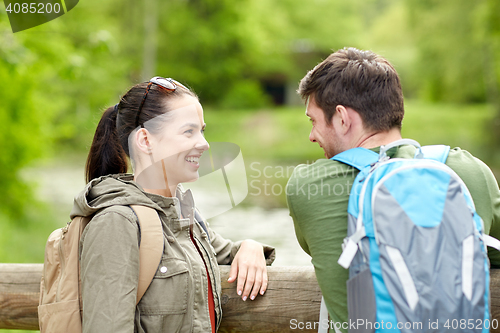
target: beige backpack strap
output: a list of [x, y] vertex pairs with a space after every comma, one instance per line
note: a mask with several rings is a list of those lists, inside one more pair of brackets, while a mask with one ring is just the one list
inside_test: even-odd
[[[81, 238], [83, 232], [85, 228], [90, 221], [92, 217], [86, 217], [78, 216], [73, 219], [71, 223], [78, 223], [79, 225], [78, 248], [77, 254], [78, 252], [79, 254], [79, 242]], [[80, 316], [82, 317], [83, 306], [82, 289], [81, 281], [80, 268], [80, 263], [78, 259], [78, 294], [78, 295], [80, 306]]]
[[164, 242], [162, 224], [158, 214], [155, 209], [139, 205], [130, 205], [138, 217], [141, 231], [141, 240], [139, 250], [139, 263], [140, 267], [139, 272], [139, 280], [137, 294], [137, 300], [136, 304], [138, 304], [144, 294], [152, 281], [159, 265], [163, 254]]

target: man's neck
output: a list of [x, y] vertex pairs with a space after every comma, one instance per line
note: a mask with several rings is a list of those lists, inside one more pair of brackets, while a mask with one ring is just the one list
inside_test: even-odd
[[386, 145], [392, 142], [402, 139], [401, 133], [399, 128], [394, 128], [385, 132], [380, 132], [374, 133], [361, 137], [356, 144], [356, 147], [361, 147], [369, 149], [377, 147], [382, 145]]

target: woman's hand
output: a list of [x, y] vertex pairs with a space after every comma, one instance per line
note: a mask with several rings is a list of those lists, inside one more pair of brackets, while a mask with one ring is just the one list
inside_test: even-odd
[[229, 275], [228, 282], [232, 283], [237, 279], [237, 294], [241, 296], [244, 302], [250, 294], [250, 300], [254, 300], [259, 292], [262, 296], [267, 289], [268, 279], [265, 259], [262, 245], [255, 241], [251, 240], [246, 240], [241, 243], [240, 248], [236, 254], [232, 263]]

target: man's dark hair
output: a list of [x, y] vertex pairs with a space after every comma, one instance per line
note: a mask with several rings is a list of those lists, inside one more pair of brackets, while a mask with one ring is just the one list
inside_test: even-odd
[[313, 96], [316, 104], [323, 110], [326, 121], [329, 125], [338, 105], [351, 108], [358, 112], [363, 120], [364, 126], [371, 130], [378, 131], [386, 131], [395, 127], [400, 128], [404, 114], [404, 105], [402, 89], [398, 75], [393, 66], [384, 58], [370, 51], [363, 51], [353, 48], [345, 48], [333, 53], [313, 69], [301, 80], [298, 91], [302, 98], [306, 100]]

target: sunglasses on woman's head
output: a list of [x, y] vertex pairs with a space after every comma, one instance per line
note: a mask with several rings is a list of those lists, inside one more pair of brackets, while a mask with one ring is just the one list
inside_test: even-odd
[[157, 76], [156, 76], [151, 79], [150, 80], [148, 84], [142, 100], [137, 113], [136, 120], [136, 127], [139, 126], [139, 118], [144, 104], [149, 91], [153, 83], [169, 91], [175, 91], [177, 87], [181, 87], [187, 90], [189, 89], [179, 82], [173, 79], [169, 78], [165, 78]]

